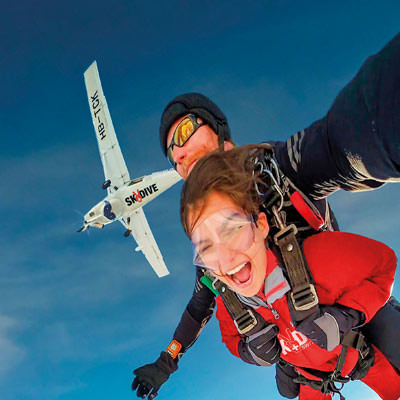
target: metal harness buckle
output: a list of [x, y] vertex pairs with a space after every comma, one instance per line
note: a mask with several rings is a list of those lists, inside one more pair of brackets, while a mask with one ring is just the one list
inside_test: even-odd
[[241, 314], [238, 318], [234, 319], [234, 323], [237, 329], [240, 334], [245, 334], [255, 327], [258, 323], [257, 320], [252, 311], [247, 309]]
[[[288, 225], [290, 226], [285, 226], [282, 220], [279, 215], [280, 214], [276, 214], [275, 217], [278, 224], [281, 229], [280, 230], [277, 234], [275, 234], [273, 239], [275, 244], [278, 245], [279, 241], [279, 239], [292, 231], [294, 235], [296, 235], [298, 231], [296, 225], [292, 224]], [[274, 207], [273, 211], [275, 215], [276, 210]]]
[[370, 349], [366, 341], [365, 340], [365, 336], [360, 332], [358, 332], [357, 342], [355, 347], [358, 352], [359, 352], [359, 356], [364, 360], [369, 354], [370, 353]]
[[296, 311], [305, 311], [310, 309], [318, 304], [318, 297], [315, 288], [313, 284], [307, 284], [302, 287], [298, 288], [296, 292], [292, 290], [290, 293], [290, 297], [292, 301], [293, 306]]

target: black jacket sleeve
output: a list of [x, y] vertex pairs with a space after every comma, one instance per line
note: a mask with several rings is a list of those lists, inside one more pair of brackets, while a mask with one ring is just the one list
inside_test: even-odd
[[378, 53], [368, 58], [352, 81], [351, 80], [339, 94], [325, 117], [289, 138], [287, 142], [276, 146], [276, 155], [282, 169], [297, 185], [301, 190], [315, 199], [320, 199], [339, 189], [354, 191], [376, 188], [389, 181], [400, 180], [400, 33]]
[[196, 278], [195, 287], [191, 298], [174, 333], [173, 338], [183, 345], [179, 357], [181, 357], [186, 350], [192, 345], [193, 345], [203, 328], [212, 316], [215, 305], [215, 294], [205, 286], [200, 280], [203, 275], [202, 270], [196, 267]]

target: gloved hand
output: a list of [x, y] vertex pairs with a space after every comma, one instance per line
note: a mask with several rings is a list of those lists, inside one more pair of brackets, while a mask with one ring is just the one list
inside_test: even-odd
[[264, 328], [253, 334], [243, 339], [239, 342], [239, 356], [245, 361], [249, 363], [265, 366], [270, 366], [278, 361], [281, 351], [281, 347], [277, 337], [278, 329], [275, 324], [267, 324]]
[[177, 360], [173, 359], [168, 353], [163, 351], [158, 359], [153, 363], [145, 365], [133, 371], [134, 375], [136, 375], [132, 383], [132, 389], [133, 391], [137, 390], [136, 395], [141, 398], [145, 398], [147, 395], [149, 400], [153, 399], [158, 395], [158, 391], [162, 384], [166, 382], [170, 375], [178, 369]]
[[294, 367], [288, 364], [284, 364], [276, 363], [276, 373], [275, 377], [277, 386], [279, 392], [283, 397], [293, 399], [298, 397], [300, 392], [300, 384], [294, 381], [299, 375], [297, 371], [296, 371]]
[[365, 317], [363, 313], [357, 310], [337, 304], [330, 306], [320, 306], [318, 312], [310, 316], [297, 325], [296, 330], [302, 333], [320, 347], [329, 351], [333, 350], [337, 346], [338, 346], [345, 335], [353, 328], [363, 323], [365, 319]]

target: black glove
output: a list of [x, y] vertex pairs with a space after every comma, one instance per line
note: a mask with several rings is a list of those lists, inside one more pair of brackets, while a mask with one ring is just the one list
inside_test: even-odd
[[336, 304], [332, 306], [320, 306], [318, 312], [310, 316], [297, 325], [296, 330], [302, 333], [320, 347], [329, 351], [333, 350], [337, 346], [338, 346], [343, 338], [351, 329], [360, 325], [364, 322], [365, 318], [364, 314], [357, 310]]
[[278, 361], [281, 353], [281, 347], [277, 337], [278, 329], [276, 325], [272, 324], [268, 324], [267, 326], [255, 333], [243, 339], [239, 342], [239, 356], [245, 361], [249, 363], [265, 366], [270, 366]]
[[275, 377], [278, 390], [281, 396], [292, 399], [298, 397], [300, 392], [300, 384], [293, 380], [299, 376], [298, 372], [297, 372], [294, 367], [288, 364], [282, 364], [276, 363], [276, 375]]
[[137, 390], [137, 396], [144, 399], [147, 395], [149, 400], [153, 399], [158, 395], [158, 391], [162, 384], [166, 382], [170, 375], [178, 369], [177, 360], [173, 359], [167, 352], [161, 352], [160, 357], [153, 363], [145, 365], [133, 371], [134, 375], [136, 375], [132, 383], [132, 389], [133, 391]]

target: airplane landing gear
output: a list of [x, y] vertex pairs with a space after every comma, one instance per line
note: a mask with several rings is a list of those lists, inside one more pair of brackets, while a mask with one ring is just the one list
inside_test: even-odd
[[129, 237], [132, 232], [132, 231], [128, 229], [126, 232], [125, 230], [124, 237]]
[[109, 179], [107, 180], [103, 183], [102, 187], [104, 190], [108, 188], [111, 184], [111, 180]]

